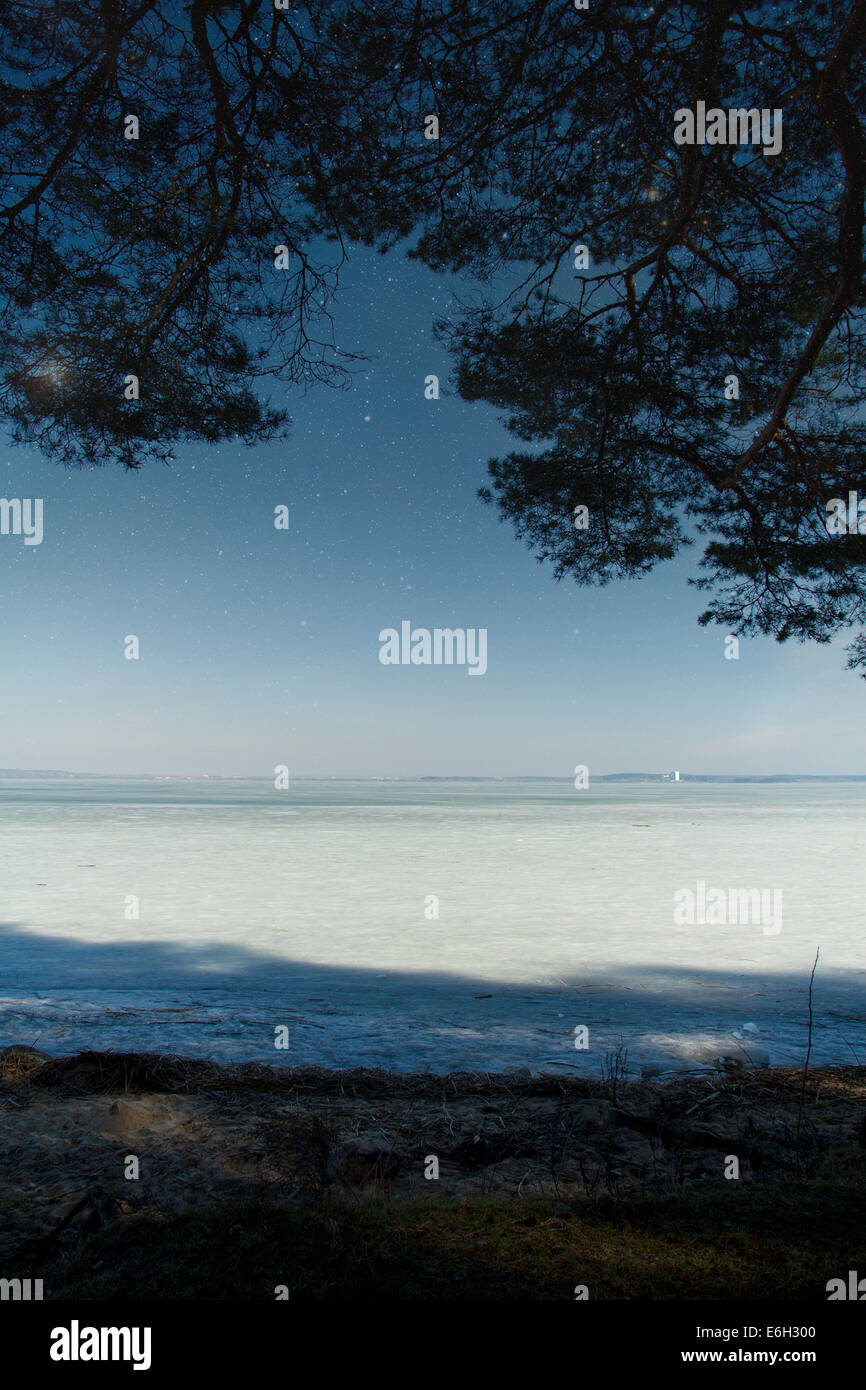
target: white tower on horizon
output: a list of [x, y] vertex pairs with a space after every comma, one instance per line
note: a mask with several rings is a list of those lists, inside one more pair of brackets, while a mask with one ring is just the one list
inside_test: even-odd
[[673, 776], [675, 781], [678, 782], [680, 779], [680, 774], [679, 770], [675, 770]]

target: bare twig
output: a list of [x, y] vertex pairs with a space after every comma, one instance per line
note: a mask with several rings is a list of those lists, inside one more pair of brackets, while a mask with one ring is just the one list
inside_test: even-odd
[[820, 952], [818, 947], [810, 976], [808, 995], [808, 1037], [807, 1050], [803, 1070], [796, 1131], [796, 1147], [798, 1159], [800, 1148], [800, 1135], [808, 1070], [812, 1044], [813, 1016], [812, 998], [813, 994], [813, 983]]

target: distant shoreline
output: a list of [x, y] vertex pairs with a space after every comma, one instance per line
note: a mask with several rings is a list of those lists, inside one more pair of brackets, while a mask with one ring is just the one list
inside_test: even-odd
[[[169, 782], [258, 782], [270, 784], [272, 777], [255, 775], [193, 774], [157, 774], [120, 772], [104, 773], [87, 773], [58, 770], [0, 769], [0, 780], [118, 781]], [[454, 775], [450, 776], [432, 775], [373, 777], [304, 774], [291, 777], [293, 782], [388, 784], [470, 783], [475, 784], [532, 783], [570, 784], [573, 779], [567, 776], [536, 775], [490, 776]], [[866, 783], [866, 774], [696, 774], [680, 772], [679, 783], [715, 783], [720, 784], [825, 782], [842, 783]], [[620, 783], [676, 784], [670, 773], [640, 772], [593, 774], [591, 782]]]

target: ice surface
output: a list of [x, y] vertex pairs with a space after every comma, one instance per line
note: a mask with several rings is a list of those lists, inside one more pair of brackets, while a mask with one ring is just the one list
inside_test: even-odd
[[[139, 1049], [284, 1064], [505, 1071], [516, 1068], [597, 1074], [606, 1056], [624, 1047], [631, 1070], [709, 1065], [722, 1054], [756, 1062], [801, 1063], [806, 1043], [808, 979], [817, 946], [822, 948], [815, 988], [812, 1063], [866, 1061], [866, 957], [858, 883], [866, 825], [866, 788], [855, 783], [599, 785], [577, 792], [570, 783], [299, 783], [282, 792], [263, 782], [21, 781], [0, 783], [0, 1038], [64, 1054], [83, 1048]], [[699, 881], [712, 887], [783, 890], [783, 930], [768, 936], [759, 923], [675, 926], [674, 893]], [[275, 1027], [289, 1026], [290, 1049], [274, 1050]], [[575, 1049], [575, 1027], [589, 1028], [589, 1049]], [[125, 917], [131, 894], [139, 898], [139, 919]], [[424, 916], [435, 894], [439, 919]]]

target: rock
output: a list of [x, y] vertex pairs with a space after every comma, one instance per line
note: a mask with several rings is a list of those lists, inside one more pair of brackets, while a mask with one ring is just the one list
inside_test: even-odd
[[576, 1103], [571, 1109], [571, 1114], [577, 1122], [583, 1126], [592, 1127], [609, 1127], [615, 1123], [615, 1107], [608, 1101], [597, 1099], [591, 1099]]
[[742, 1057], [728, 1053], [720, 1055], [716, 1059], [718, 1067], [727, 1072], [735, 1072], [743, 1068], [743, 1061]]
[[370, 1182], [392, 1179], [397, 1176], [402, 1165], [401, 1157], [388, 1146], [377, 1141], [365, 1139], [352, 1139], [338, 1146], [328, 1158], [327, 1175], [331, 1182], [338, 1182], [348, 1186], [360, 1186]]
[[125, 1100], [117, 1100], [110, 1108], [109, 1115], [104, 1127], [106, 1132], [115, 1135], [123, 1135], [137, 1133], [154, 1127], [150, 1108], [138, 1102], [132, 1102]]
[[511, 1156], [514, 1152], [514, 1140], [506, 1133], [497, 1131], [490, 1133], [477, 1133], [462, 1140], [448, 1152], [448, 1158], [464, 1169], [473, 1169], [489, 1166]]
[[54, 1219], [49, 1230], [30, 1245], [32, 1252], [45, 1252], [57, 1241], [68, 1243], [100, 1229], [104, 1225], [114, 1219], [121, 1205], [115, 1198], [98, 1188], [93, 1188], [70, 1200], [52, 1213]]
[[160, 1135], [175, 1134], [186, 1128], [194, 1117], [192, 1108], [186, 1098], [159, 1096], [142, 1096], [136, 1100], [119, 1099], [113, 1103], [108, 1111], [102, 1110], [95, 1115], [93, 1123], [100, 1133], [106, 1138], [129, 1139], [137, 1135], [151, 1134]]
[[729, 1048], [725, 1053], [718, 1056], [715, 1064], [721, 1069], [727, 1072], [735, 1072], [749, 1066], [761, 1067], [768, 1066], [770, 1062], [769, 1054], [764, 1048], [749, 1046], [737, 1048]]

